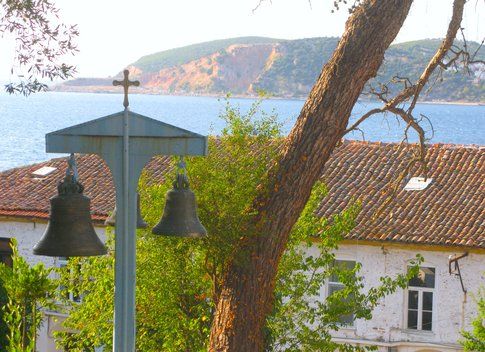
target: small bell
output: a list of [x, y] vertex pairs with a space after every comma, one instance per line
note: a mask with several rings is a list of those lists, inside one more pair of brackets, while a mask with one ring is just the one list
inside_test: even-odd
[[[138, 193], [137, 194], [137, 217], [136, 228], [141, 229], [146, 228], [148, 225], [143, 219], [141, 215], [140, 204], [140, 197]], [[116, 222], [116, 205], [111, 215], [106, 219], [105, 224], [106, 225], [115, 226]]]
[[173, 184], [173, 189], [167, 192], [166, 197], [166, 201], [163, 215], [159, 223], [152, 229], [152, 233], [158, 235], [181, 237], [203, 237], [207, 235], [207, 231], [200, 222], [197, 215], [195, 194], [190, 190], [188, 178], [186, 174], [184, 162], [182, 158], [178, 167], [184, 170], [184, 173], [177, 173], [176, 179]]
[[95, 231], [91, 221], [90, 206], [90, 199], [82, 194], [84, 188], [77, 180], [78, 176], [73, 153], [68, 160], [69, 165], [64, 180], [58, 183], [58, 196], [51, 198], [51, 208], [50, 219], [46, 230], [41, 239], [34, 247], [33, 252], [35, 255], [39, 255], [59, 257], [90, 256], [106, 254], [106, 248], [99, 239]]

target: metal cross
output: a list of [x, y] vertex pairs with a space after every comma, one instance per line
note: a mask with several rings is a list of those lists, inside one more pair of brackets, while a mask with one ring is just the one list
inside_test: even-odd
[[123, 104], [126, 109], [129, 106], [128, 95], [128, 89], [130, 86], [134, 86], [138, 87], [141, 83], [138, 81], [130, 81], [128, 78], [129, 72], [130, 71], [126, 69], [123, 71], [124, 77], [125, 78], [121, 81], [115, 80], [113, 82], [113, 86], [123, 86], [124, 90], [124, 100]]

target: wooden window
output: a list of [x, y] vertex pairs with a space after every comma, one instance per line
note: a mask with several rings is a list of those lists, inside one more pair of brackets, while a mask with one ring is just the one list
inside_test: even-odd
[[10, 238], [0, 238], [0, 262], [6, 264], [6, 265], [11, 267], [12, 265], [12, 254], [13, 254], [11, 246], [11, 242]]
[[[345, 284], [341, 283], [337, 274], [332, 274], [329, 279], [328, 283], [328, 287], [327, 294], [330, 295], [337, 291], [341, 290], [345, 288]], [[353, 270], [355, 266], [356, 262], [349, 260], [335, 260], [334, 266], [337, 266], [343, 270]], [[354, 321], [354, 317], [353, 314], [347, 314], [339, 316], [339, 323], [343, 325], [352, 326]]]
[[408, 329], [417, 330], [432, 331], [433, 327], [433, 310], [435, 283], [435, 268], [427, 267], [421, 267], [418, 274], [409, 280], [408, 285], [409, 285], [407, 295], [407, 321], [406, 325]]

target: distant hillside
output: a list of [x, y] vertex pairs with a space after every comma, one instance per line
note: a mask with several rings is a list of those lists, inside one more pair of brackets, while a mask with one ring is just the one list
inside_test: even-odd
[[241, 37], [237, 38], [233, 38], [211, 41], [168, 50], [148, 55], [142, 57], [131, 65], [138, 68], [144, 72], [155, 72], [165, 68], [181, 65], [224, 50], [230, 46], [235, 45], [251, 45], [260, 44], [277, 43], [283, 41], [277, 39], [261, 37]]
[[[286, 40], [258, 37], [241, 37], [207, 42], [169, 50], [145, 56], [128, 66], [133, 76], [141, 81], [141, 93], [170, 94], [218, 95], [230, 92], [237, 95], [252, 96], [263, 90], [277, 97], [303, 97], [307, 95], [321, 71], [323, 65], [330, 57], [338, 42], [338, 38], [313, 38], [294, 40]], [[370, 83], [374, 85], [380, 82], [389, 82], [395, 75], [417, 79], [440, 43], [440, 39], [429, 39], [392, 45], [386, 53], [385, 61], [378, 74]], [[485, 103], [485, 65], [475, 65], [470, 75], [450, 70], [441, 77], [435, 77], [439, 82], [426, 92], [422, 100], [435, 101], [456, 101]], [[96, 92], [119, 91], [111, 86], [111, 78], [101, 79], [82, 78], [66, 82], [55, 89], [66, 91], [92, 91]], [[473, 51], [479, 44], [469, 42], [469, 47]], [[395, 91], [400, 87], [396, 85], [390, 89]], [[483, 52], [479, 59], [485, 59]]]

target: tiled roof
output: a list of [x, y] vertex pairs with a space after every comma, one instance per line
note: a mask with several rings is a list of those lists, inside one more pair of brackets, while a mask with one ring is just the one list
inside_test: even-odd
[[[56, 158], [42, 163], [12, 169], [0, 173], [0, 216], [27, 218], [48, 219], [50, 206], [49, 199], [57, 194], [57, 183], [63, 179], [67, 166], [67, 158]], [[85, 189], [83, 193], [91, 199], [91, 211], [93, 220], [101, 224], [113, 209], [115, 204], [115, 193], [114, 186], [109, 169], [100, 157], [96, 155], [76, 155], [76, 162], [78, 166], [79, 178]], [[159, 182], [163, 182], [163, 173], [169, 168], [169, 157], [156, 157], [147, 165], [146, 170]], [[56, 168], [53, 172], [44, 177], [32, 174], [37, 170], [45, 166]]]
[[[485, 147], [433, 144], [428, 147], [429, 171], [428, 177], [432, 178], [431, 184], [422, 191], [403, 191], [407, 180], [403, 180], [393, 201], [373, 220], [373, 216], [389, 194], [387, 187], [407, 165], [408, 150], [399, 151], [399, 146], [395, 144], [346, 141], [334, 151], [321, 176], [330, 191], [320, 205], [319, 215], [329, 216], [343, 210], [350, 202], [358, 199], [362, 205], [355, 229], [346, 237], [350, 240], [385, 241], [419, 244], [485, 248]], [[59, 158], [38, 164], [10, 170], [0, 173], [0, 216], [48, 219], [49, 198], [55, 195], [57, 182], [63, 177], [67, 163], [65, 158]], [[77, 160], [80, 179], [85, 187], [85, 194], [91, 198], [93, 219], [101, 222], [114, 207], [114, 189], [108, 169], [99, 157], [92, 155], [78, 155]], [[153, 159], [146, 167], [155, 182], [162, 182], [164, 173], [169, 166], [169, 158], [161, 157]], [[44, 166], [56, 167], [55, 171], [44, 177], [33, 176], [32, 172]], [[417, 167], [411, 171], [411, 176], [421, 176]]]
[[[429, 171], [428, 177], [432, 178], [431, 184], [423, 190], [415, 191], [404, 191], [408, 179], [403, 180], [392, 202], [372, 221], [373, 215], [389, 195], [389, 186], [397, 174], [401, 173], [408, 164], [409, 150], [399, 151], [399, 145], [393, 144], [356, 142], [346, 142], [341, 147], [336, 149], [324, 171], [323, 178], [329, 189], [329, 193], [322, 203], [319, 211], [320, 215], [327, 216], [343, 210], [352, 199], [358, 199], [363, 206], [357, 218], [357, 225], [347, 239], [403, 242], [436, 245], [443, 245], [477, 247], [485, 248], [485, 147], [469, 146], [469, 147], [439, 144], [428, 146], [427, 153]], [[417, 166], [410, 171], [410, 176], [422, 176]]]

